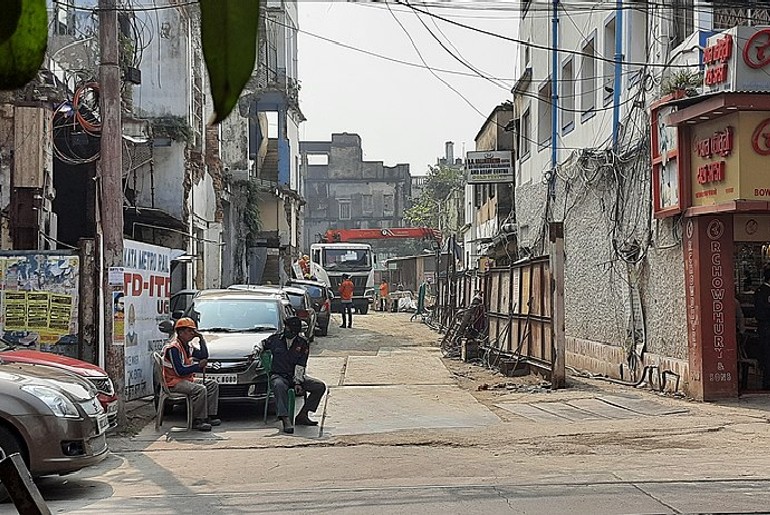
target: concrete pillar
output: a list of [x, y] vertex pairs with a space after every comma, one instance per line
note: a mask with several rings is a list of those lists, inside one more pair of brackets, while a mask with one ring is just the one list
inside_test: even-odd
[[687, 392], [697, 399], [706, 401], [738, 396], [738, 389], [735, 292], [733, 273], [734, 265], [733, 222], [731, 215], [704, 215], [687, 219], [685, 223], [684, 256], [686, 304], [687, 308], [689, 375]]

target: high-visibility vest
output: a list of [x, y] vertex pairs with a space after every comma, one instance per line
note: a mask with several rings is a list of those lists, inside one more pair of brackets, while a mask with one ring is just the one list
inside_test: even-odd
[[192, 356], [188, 354], [186, 346], [175, 337], [165, 345], [162, 351], [163, 361], [163, 377], [164, 381], [169, 388], [173, 387], [182, 381], [194, 381], [196, 375], [192, 374], [184, 376], [178, 375], [168, 354], [168, 350], [172, 347], [177, 348], [180, 352], [185, 366], [190, 366], [192, 363]]

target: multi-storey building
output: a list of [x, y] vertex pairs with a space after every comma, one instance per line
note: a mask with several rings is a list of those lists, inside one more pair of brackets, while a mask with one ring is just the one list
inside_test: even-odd
[[733, 26], [768, 22], [766, 9], [715, 6], [712, 2], [698, 1], [625, 5], [598, 2], [590, 9], [561, 8], [547, 16], [530, 1], [522, 1], [519, 37], [523, 42], [519, 57], [520, 77], [513, 90], [517, 134], [516, 213], [519, 244], [526, 255], [548, 252], [548, 222], [563, 220], [566, 252], [565, 301], [568, 365], [628, 380], [639, 380], [647, 367], [657, 367], [667, 388], [679, 386], [693, 396], [707, 399], [737, 394], [740, 375], [744, 388], [755, 380], [757, 370], [737, 370], [752, 348], [739, 350], [735, 335], [736, 296], [759, 285], [770, 218], [761, 188], [753, 170], [766, 167], [761, 126], [768, 104], [766, 91], [770, 90], [759, 48], [768, 36], [762, 29], [746, 29], [722, 35], [716, 33]]
[[329, 229], [338, 228], [387, 228], [404, 226], [404, 210], [408, 205], [411, 192], [411, 178], [408, 164], [398, 164], [394, 166], [384, 166], [382, 161], [364, 161], [360, 136], [355, 133], [332, 134], [331, 141], [325, 142], [306, 141], [301, 143], [302, 162], [304, 167], [305, 195], [307, 202], [305, 220], [304, 243], [307, 248]]

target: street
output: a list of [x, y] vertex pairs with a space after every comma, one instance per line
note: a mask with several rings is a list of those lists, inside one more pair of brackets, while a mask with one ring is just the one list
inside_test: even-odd
[[[166, 419], [161, 433], [154, 432], [154, 421], [145, 416], [137, 436], [110, 437], [111, 456], [101, 464], [65, 477], [46, 477], [37, 482], [52, 512], [69, 514], [325, 512], [346, 513], [682, 513], [757, 513], [770, 511], [770, 450], [766, 399], [757, 395], [718, 404], [702, 404], [599, 381], [569, 377], [570, 388], [552, 393], [536, 377], [507, 378], [461, 362], [442, 360], [435, 344], [437, 335], [405, 314], [373, 313], [354, 317], [354, 329], [340, 329], [337, 315], [327, 337], [315, 339], [308, 373], [327, 381], [329, 392], [315, 416], [322, 424], [316, 428], [299, 428], [295, 436], [283, 435], [272, 415], [264, 426], [261, 411], [249, 405], [225, 406], [221, 413], [223, 424], [210, 433], [168, 431], [171, 426], [185, 423], [180, 409]], [[151, 413], [151, 402], [141, 401], [136, 413]], [[12, 505], [3, 506], [1, 513], [14, 513]]]

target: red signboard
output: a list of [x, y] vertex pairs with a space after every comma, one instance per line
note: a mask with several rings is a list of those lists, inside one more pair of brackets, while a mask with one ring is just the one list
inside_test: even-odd
[[706, 66], [704, 81], [706, 85], [713, 85], [722, 83], [728, 81], [728, 62], [732, 55], [733, 41], [731, 34], [727, 34], [717, 40], [714, 44], [707, 46], [704, 50], [703, 61]]
[[684, 254], [689, 358], [689, 393], [698, 399], [707, 400], [736, 396], [738, 392], [736, 327], [733, 270], [733, 230], [732, 217], [728, 215], [715, 216], [706, 215], [687, 219], [685, 226]]
[[760, 69], [770, 63], [770, 29], [761, 29], [752, 34], [746, 43], [743, 50], [743, 59], [747, 66], [754, 69]]

